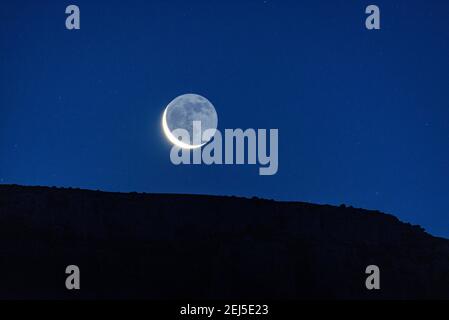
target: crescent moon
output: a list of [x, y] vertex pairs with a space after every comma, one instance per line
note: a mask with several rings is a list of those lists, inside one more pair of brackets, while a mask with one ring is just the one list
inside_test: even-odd
[[199, 148], [205, 145], [208, 142], [198, 145], [191, 145], [183, 142], [178, 139], [173, 135], [168, 126], [166, 116], [168, 107], [166, 107], [163, 114], [162, 119], [162, 126], [164, 133], [170, 142], [175, 145], [181, 148], [186, 149], [194, 149]]

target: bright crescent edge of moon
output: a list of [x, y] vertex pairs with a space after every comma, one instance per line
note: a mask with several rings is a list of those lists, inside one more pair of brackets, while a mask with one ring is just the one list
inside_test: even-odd
[[171, 132], [168, 126], [166, 117], [167, 113], [168, 106], [167, 106], [164, 111], [162, 118], [162, 127], [165, 134], [169, 141], [173, 144], [181, 148], [186, 149], [194, 149], [199, 148], [206, 144], [208, 142], [198, 145], [191, 145], [183, 142], [176, 138]]

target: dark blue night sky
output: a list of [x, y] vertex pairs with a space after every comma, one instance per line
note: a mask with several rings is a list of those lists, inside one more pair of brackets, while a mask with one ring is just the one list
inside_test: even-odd
[[[130, 191], [168, 193], [191, 193], [248, 196], [331, 204], [345, 204], [392, 213], [407, 222], [421, 225], [434, 235], [449, 236], [449, 1], [378, 1], [163, 1], [9, 1], [0, 2], [0, 183], [88, 188], [109, 191]], [[279, 128], [279, 172], [273, 176], [259, 176], [256, 165], [174, 166], [169, 159], [170, 145], [161, 132], [160, 120], [164, 108], [175, 96], [191, 92], [202, 94], [214, 104], [219, 116], [219, 128]], [[73, 3], [81, 9], [81, 31], [65, 30], [65, 7]], [[377, 4], [381, 11], [381, 31], [368, 31], [365, 27], [365, 6]]]

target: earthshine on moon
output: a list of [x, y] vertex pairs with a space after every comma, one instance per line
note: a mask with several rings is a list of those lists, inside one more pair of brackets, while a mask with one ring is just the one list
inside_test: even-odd
[[[164, 133], [169, 141], [180, 148], [187, 149], [193, 149], [201, 147], [209, 141], [204, 141], [200, 144], [188, 144], [178, 139], [172, 132], [174, 129], [183, 129], [187, 131], [192, 140], [195, 134], [202, 137], [203, 132], [208, 129], [216, 130], [218, 122], [218, 117], [215, 109], [211, 102], [202, 96], [195, 94], [185, 94], [177, 97], [168, 104], [164, 111], [162, 118], [162, 126]], [[194, 132], [193, 121], [201, 121], [201, 132]]]

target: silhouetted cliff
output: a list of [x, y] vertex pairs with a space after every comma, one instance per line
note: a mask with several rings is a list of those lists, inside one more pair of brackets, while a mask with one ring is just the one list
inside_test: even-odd
[[[449, 298], [449, 240], [429, 236], [422, 228], [401, 222], [393, 216], [368, 210], [293, 202], [278, 202], [267, 200], [209, 196], [125, 193], [109, 193], [74, 189], [10, 186], [2, 185], [0, 191], [0, 298], [144, 298], [163, 299], [186, 298], [264, 298], [273, 299], [358, 298], [365, 299], [414, 298]], [[81, 291], [68, 291], [65, 287], [65, 267], [72, 263], [81, 268]], [[365, 267], [371, 264], [379, 265], [381, 273], [381, 289], [368, 291], [365, 287]]]

